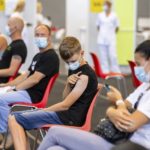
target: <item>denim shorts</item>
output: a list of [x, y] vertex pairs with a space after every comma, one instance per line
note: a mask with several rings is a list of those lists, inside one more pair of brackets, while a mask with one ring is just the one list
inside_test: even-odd
[[58, 124], [62, 125], [63, 124], [55, 112], [49, 111], [50, 112], [46, 111], [45, 111], [37, 109], [37, 110], [24, 111], [16, 112], [15, 112], [11, 115], [14, 115], [17, 122], [26, 130], [31, 130], [37, 128], [39, 128], [44, 125], [49, 124]]

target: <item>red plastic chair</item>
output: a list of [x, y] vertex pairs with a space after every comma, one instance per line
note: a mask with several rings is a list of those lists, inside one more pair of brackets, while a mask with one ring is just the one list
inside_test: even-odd
[[90, 54], [92, 58], [94, 65], [95, 71], [98, 77], [103, 78], [101, 79], [105, 79], [110, 76], [125, 76], [123, 74], [119, 73], [112, 72], [108, 73], [103, 73], [100, 63], [100, 62], [96, 54], [92, 52], [90, 52]]
[[[48, 98], [50, 93], [55, 81], [57, 78], [59, 74], [58, 73], [56, 74], [52, 77], [51, 77], [47, 86], [43, 97], [41, 101], [38, 103], [33, 104], [29, 103], [25, 103], [21, 102], [17, 103], [14, 103], [10, 105], [11, 107], [11, 112], [13, 108], [20, 107], [25, 107], [33, 109], [38, 108], [45, 108], [48, 101]], [[8, 129], [7, 132], [5, 135], [4, 140], [5, 140], [3, 149], [5, 149], [6, 141], [8, 133]]]
[[[121, 73], [109, 72], [111, 73], [103, 73], [100, 63], [100, 62], [96, 54], [92, 52], [90, 52], [90, 54], [92, 58], [94, 65], [95, 71], [98, 77], [104, 79], [105, 79], [105, 81], [111, 78], [112, 80], [112, 78], [116, 80], [117, 84], [117, 88], [120, 89], [123, 87], [125, 89], [123, 90], [125, 94], [124, 96], [125, 98], [128, 94], [127, 93], [127, 87], [126, 89], [127, 85], [126, 87], [125, 75]], [[122, 85], [120, 81], [123, 81], [123, 83]]]
[[[38, 129], [38, 131], [39, 131], [42, 138], [43, 139], [44, 137], [44, 133], [43, 135], [42, 129], [46, 132], [50, 127], [55, 126], [63, 126], [73, 128], [82, 129], [80, 130], [90, 131], [91, 129], [91, 125], [92, 115], [94, 108], [95, 102], [96, 104], [97, 97], [101, 89], [100, 85], [99, 87], [98, 85], [98, 89], [89, 107], [85, 121], [85, 123], [81, 126], [80, 127], [76, 126], [59, 125], [55, 124], [51, 124], [45, 125]], [[35, 146], [37, 142], [38, 137], [38, 133], [37, 133], [34, 145], [34, 148], [32, 149], [35, 149]]]
[[132, 81], [135, 88], [136, 88], [141, 85], [141, 83], [137, 78], [135, 74], [134, 68], [136, 65], [134, 61], [129, 60], [128, 62], [132, 73]]
[[28, 103], [22, 103], [24, 102], [19, 103], [15, 103], [11, 104], [12, 106], [13, 107], [18, 106], [22, 105], [20, 106], [26, 106], [33, 107], [31, 106], [39, 108], [45, 108], [47, 104], [48, 98], [50, 93], [55, 81], [58, 76], [58, 74], [56, 74], [52, 77], [51, 77], [45, 91], [44, 95], [42, 99], [39, 103], [32, 103], [34, 104]]
[[53, 126], [63, 126], [68, 127], [75, 128], [87, 131], [90, 131], [91, 129], [91, 124], [92, 116], [94, 108], [95, 102], [96, 104], [97, 97], [99, 94], [101, 88], [99, 88], [96, 93], [89, 107], [86, 117], [85, 121], [83, 125], [79, 127], [75, 126], [60, 125], [53, 124], [45, 125], [41, 128], [48, 130], [47, 129]]
[[19, 69], [20, 69], [22, 64], [20, 64], [15, 72], [13, 76], [9, 77], [8, 83], [9, 82], [15, 79], [18, 73]]

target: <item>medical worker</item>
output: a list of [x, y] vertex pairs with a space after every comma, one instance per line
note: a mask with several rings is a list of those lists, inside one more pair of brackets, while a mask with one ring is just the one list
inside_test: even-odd
[[117, 61], [116, 46], [116, 34], [119, 28], [119, 21], [115, 13], [113, 12], [112, 11], [112, 4], [110, 1], [106, 0], [104, 4], [103, 9], [104, 11], [98, 15], [96, 23], [97, 27], [99, 32], [98, 31], [98, 36], [97, 41], [99, 49], [98, 53], [103, 72], [105, 73], [112, 72], [120, 72], [119, 66]]

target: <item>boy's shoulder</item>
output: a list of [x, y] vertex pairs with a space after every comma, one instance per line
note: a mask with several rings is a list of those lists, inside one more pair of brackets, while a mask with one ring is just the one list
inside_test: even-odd
[[77, 72], [81, 71], [82, 73], [81, 74], [89, 75], [94, 74], [95, 76], [95, 73], [91, 66], [88, 64], [86, 64], [84, 65], [79, 68], [78, 68]]

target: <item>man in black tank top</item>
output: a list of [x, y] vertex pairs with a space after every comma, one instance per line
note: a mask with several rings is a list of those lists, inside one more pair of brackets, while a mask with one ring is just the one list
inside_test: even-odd
[[24, 63], [27, 55], [27, 49], [25, 44], [23, 40], [22, 39], [22, 34], [21, 36], [24, 26], [24, 22], [21, 18], [17, 17], [11, 17], [8, 21], [8, 23], [6, 27], [6, 34], [10, 37], [12, 41], [4, 51], [4, 52], [0, 61], [0, 83], [4, 83], [8, 82], [9, 78], [10, 77], [14, 75], [16, 71], [19, 67], [20, 65]]
[[[84, 59], [83, 56], [84, 52], [81, 50], [81, 46], [79, 42], [76, 38], [72, 37], [66, 37], [62, 42], [60, 45], [59, 50], [60, 54], [62, 58], [69, 66], [69, 73], [65, 88], [63, 94], [63, 98], [64, 100], [45, 109], [33, 111], [16, 113], [10, 116], [9, 120], [9, 124], [10, 128], [14, 141], [15, 149], [19, 149], [20, 143], [24, 149], [26, 146], [24, 129], [28, 130], [41, 127], [42, 125], [49, 124], [57, 124], [74, 125], [79, 126], [83, 124], [85, 120], [88, 109], [96, 93], [98, 84], [97, 79], [95, 72], [91, 68]], [[17, 137], [24, 137], [19, 140]]]

